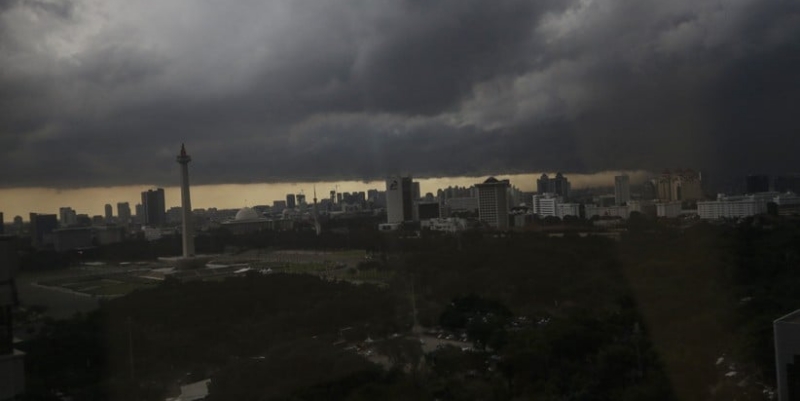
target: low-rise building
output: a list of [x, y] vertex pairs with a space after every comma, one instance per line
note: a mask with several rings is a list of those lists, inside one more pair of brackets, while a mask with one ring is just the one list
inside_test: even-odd
[[682, 203], [679, 201], [670, 201], [666, 202], [660, 202], [656, 203], [656, 215], [659, 217], [672, 218], [676, 218], [682, 214]]
[[420, 221], [421, 228], [433, 231], [437, 231], [453, 233], [466, 230], [467, 226], [467, 220], [462, 218], [437, 218]]

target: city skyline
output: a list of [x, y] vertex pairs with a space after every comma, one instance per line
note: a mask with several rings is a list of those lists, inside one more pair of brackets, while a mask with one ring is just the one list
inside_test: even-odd
[[75, 0], [67, 2], [10, 2], [0, 7], [3, 111], [0, 115], [0, 182], [4, 188], [69, 188], [137, 185], [172, 186], [179, 167], [172, 162], [175, 146], [185, 141], [205, 163], [195, 166], [196, 185], [286, 182], [379, 181], [390, 174], [408, 174], [415, 177], [498, 176], [537, 171], [562, 171], [567, 174], [689, 166], [719, 179], [757, 171], [769, 174], [794, 171], [794, 155], [800, 146], [793, 106], [800, 101], [800, 59], [793, 56], [800, 41], [800, 5], [793, 1], [659, 1], [469, 2], [355, 2], [347, 0], [308, 4], [280, 0], [266, 3], [198, 4], [180, 0], [166, 4]]
[[[11, 189], [0, 189], [0, 209], [9, 220], [18, 214], [27, 220], [28, 212], [47, 213], [57, 213], [60, 207], [70, 207], [78, 213], [93, 215], [103, 215], [105, 204], [111, 203], [128, 202], [132, 210], [141, 200], [141, 192], [158, 188], [157, 186], [136, 185], [114, 187], [61, 190], [43, 188]], [[318, 191], [336, 187], [338, 193], [365, 191], [372, 189], [385, 190], [385, 180], [369, 182], [351, 181], [334, 182], [264, 183], [250, 184], [192, 185], [193, 209], [204, 209], [214, 207], [221, 209], [237, 209], [244, 206], [271, 205], [274, 200], [285, 200], [287, 193], [298, 194], [302, 191], [308, 196], [316, 185]], [[435, 194], [437, 189], [452, 186], [471, 186], [483, 181], [487, 176], [481, 177], [460, 177], [414, 178], [420, 184], [422, 196], [428, 191]], [[573, 188], [602, 187], [613, 186], [613, 178], [621, 171], [609, 171], [589, 175], [583, 174], [567, 175]], [[498, 175], [497, 178], [510, 179], [511, 185], [528, 192], [536, 190], [536, 181], [542, 173]], [[180, 193], [179, 180], [175, 179], [175, 185], [162, 187], [165, 192], [166, 208], [180, 206]], [[651, 178], [655, 173], [644, 171], [630, 171], [625, 173], [631, 176], [631, 183], [640, 183], [647, 178]]]

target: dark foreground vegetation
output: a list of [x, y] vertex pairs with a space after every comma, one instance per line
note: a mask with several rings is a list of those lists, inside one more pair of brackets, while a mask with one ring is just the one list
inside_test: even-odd
[[[104, 303], [97, 312], [45, 325], [40, 335], [25, 344], [29, 399], [49, 399], [58, 391], [82, 400], [163, 399], [177, 394], [178, 385], [211, 377], [210, 400], [373, 400], [380, 399], [461, 400], [474, 399], [619, 400], [767, 400], [764, 389], [774, 385], [771, 321], [800, 306], [800, 230], [794, 223], [749, 221], [735, 226], [713, 226], [701, 223], [684, 230], [644, 224], [632, 228], [620, 242], [574, 236], [551, 238], [537, 234], [438, 236], [404, 239], [396, 236], [344, 238], [377, 255], [369, 266], [396, 272], [386, 288], [329, 281], [306, 275], [254, 275], [217, 282], [165, 283], [158, 287]], [[445, 345], [427, 353], [412, 332], [415, 305], [417, 321], [426, 328], [438, 327], [442, 334], [467, 339], [462, 346]], [[325, 239], [309, 237], [310, 247], [325, 247]], [[361, 351], [367, 348], [382, 356], [384, 364]], [[259, 239], [261, 246], [280, 246], [266, 237]]]

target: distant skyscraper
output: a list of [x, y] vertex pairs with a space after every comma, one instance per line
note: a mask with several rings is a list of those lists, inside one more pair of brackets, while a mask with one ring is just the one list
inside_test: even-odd
[[630, 183], [628, 175], [622, 175], [620, 176], [615, 176], [615, 201], [616, 205], [620, 205], [627, 204], [630, 200]]
[[182, 243], [183, 257], [187, 258], [195, 255], [194, 238], [194, 225], [191, 206], [190, 195], [190, 186], [189, 181], [188, 164], [192, 159], [187, 153], [183, 144], [182, 145], [180, 151], [176, 158], [181, 167], [181, 191], [182, 225]]
[[146, 217], [145, 219], [144, 205], [140, 204], [136, 204], [135, 207], [135, 220], [136, 224], [144, 224]]
[[396, 176], [386, 179], [387, 223], [399, 223], [413, 220], [413, 182], [411, 177], [405, 177]]
[[64, 228], [65, 227], [75, 226], [77, 223], [77, 215], [75, 211], [70, 207], [61, 207], [59, 210], [59, 215], [60, 227]]
[[4, 216], [2, 212], [0, 212], [0, 235], [6, 234], [5, 233], [5, 229]]
[[683, 170], [679, 168], [673, 172], [667, 169], [662, 174], [657, 180], [657, 189], [659, 201], [673, 201], [694, 200], [703, 199], [703, 192], [700, 174], [690, 169]]
[[[297, 194], [296, 197], [296, 201], [298, 206], [302, 206], [306, 204], [306, 199], [304, 194]], [[287, 200], [287, 208], [289, 208], [288, 199]]]
[[277, 201], [273, 201], [272, 210], [273, 213], [281, 213], [285, 208], [286, 210], [286, 202], [281, 200], [275, 200]]
[[294, 194], [287, 194], [286, 197], [286, 207], [289, 209], [295, 209], [296, 205], [296, 199]]
[[412, 185], [412, 197], [415, 201], [420, 199], [421, 197], [420, 183], [418, 182], [413, 182]]
[[554, 178], [550, 178], [544, 173], [537, 181], [537, 193], [540, 194], [551, 193], [560, 196], [565, 200], [569, 198], [571, 186], [567, 178], [559, 171]]
[[13, 225], [14, 233], [17, 235], [21, 235], [23, 231], [23, 218], [18, 215], [14, 217], [13, 221]]
[[493, 177], [491, 177], [482, 183], [476, 185], [478, 192], [478, 205], [479, 219], [489, 224], [489, 226], [497, 229], [504, 230], [508, 229], [509, 225], [508, 209], [508, 189], [510, 186], [509, 180], [498, 180]]
[[113, 209], [111, 205], [112, 204], [105, 204], [104, 208], [105, 214], [105, 219], [106, 223], [110, 223], [112, 221], [113, 217]]
[[117, 205], [117, 211], [118, 217], [120, 224], [125, 225], [131, 223], [131, 211], [130, 206], [128, 202], [118, 202]]
[[163, 226], [166, 221], [165, 211], [166, 213], [164, 190], [161, 188], [150, 190], [141, 193], [144, 219], [143, 224], [153, 227]]
[[330, 200], [331, 204], [336, 203], [336, 192], [335, 190], [331, 190], [330, 193]]
[[30, 229], [32, 246], [37, 247], [42, 247], [46, 245], [52, 245], [52, 231], [56, 229], [58, 225], [57, 216], [54, 214], [44, 214], [30, 213]]
[[641, 198], [644, 200], [652, 200], [658, 198], [656, 187], [656, 183], [652, 180], [646, 180], [642, 185], [642, 191]]

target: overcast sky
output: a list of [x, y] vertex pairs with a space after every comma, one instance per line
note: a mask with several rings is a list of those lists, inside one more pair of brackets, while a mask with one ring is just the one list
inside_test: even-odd
[[174, 183], [178, 148], [183, 141], [192, 156], [193, 182], [203, 184], [379, 178], [396, 172], [423, 176], [475, 175], [558, 170], [577, 173], [603, 171], [691, 167], [717, 174], [794, 171], [800, 144], [800, 2], [794, 0], [666, 1], [660, 0], [532, 1], [408, 0], [244, 1], [0, 0], [0, 187], [42, 186], [59, 188]]

